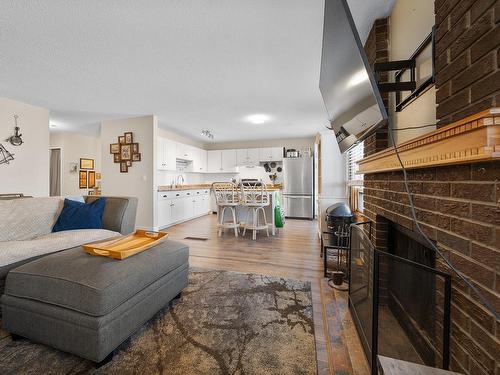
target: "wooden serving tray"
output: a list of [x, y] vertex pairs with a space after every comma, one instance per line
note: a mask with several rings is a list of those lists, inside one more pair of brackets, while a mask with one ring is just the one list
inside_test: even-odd
[[159, 232], [140, 230], [136, 230], [135, 233], [114, 239], [82, 245], [83, 249], [89, 254], [97, 256], [104, 256], [116, 259], [122, 260], [155, 246], [163, 241], [167, 238], [168, 233], [164, 232]]

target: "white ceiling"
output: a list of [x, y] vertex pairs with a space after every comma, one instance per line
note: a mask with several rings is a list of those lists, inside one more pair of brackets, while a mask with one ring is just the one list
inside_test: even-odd
[[[63, 0], [0, 0], [0, 95], [51, 109], [51, 121], [57, 128], [97, 134], [100, 120], [147, 114], [158, 114], [160, 126], [201, 141], [209, 141], [200, 134], [202, 129], [213, 130], [215, 142], [311, 136], [325, 128], [327, 118], [318, 87], [321, 49], [324, 0], [98, 0], [67, 1]], [[348, 0], [363, 41], [374, 20], [388, 14], [395, 0]], [[272, 121], [262, 125], [253, 125], [244, 121], [245, 116], [258, 113], [269, 114]]]

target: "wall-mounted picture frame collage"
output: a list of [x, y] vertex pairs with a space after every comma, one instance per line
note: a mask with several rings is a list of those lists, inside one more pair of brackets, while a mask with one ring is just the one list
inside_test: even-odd
[[141, 162], [141, 155], [139, 151], [139, 143], [135, 142], [134, 141], [132, 132], [126, 132], [122, 135], [118, 136], [117, 141], [119, 142], [110, 144], [110, 152], [113, 156], [113, 162], [119, 164], [121, 174], [122, 173], [128, 173], [128, 168], [132, 167], [134, 162]]

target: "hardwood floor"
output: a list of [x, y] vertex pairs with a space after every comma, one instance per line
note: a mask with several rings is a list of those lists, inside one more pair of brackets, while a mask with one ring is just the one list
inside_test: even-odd
[[[217, 236], [216, 215], [208, 215], [167, 229], [170, 239], [182, 241], [190, 245], [190, 267], [210, 269], [218, 269], [277, 276], [310, 281], [312, 292], [318, 367], [318, 374], [350, 374], [363, 375], [369, 373], [368, 365], [361, 347], [360, 342], [347, 307], [346, 292], [335, 291], [328, 286], [323, 274], [319, 240], [317, 236], [315, 221], [301, 220], [287, 220], [285, 227], [274, 236], [267, 237], [264, 232], [259, 233], [256, 241], [252, 241], [250, 232], [244, 237], [235, 238], [233, 233], [228, 230], [221, 237]], [[187, 236], [207, 239], [186, 239]]]

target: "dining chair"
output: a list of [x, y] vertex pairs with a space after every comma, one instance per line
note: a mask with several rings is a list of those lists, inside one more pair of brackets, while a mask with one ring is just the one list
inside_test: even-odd
[[[219, 238], [222, 234], [223, 229], [234, 229], [235, 237], [238, 237], [239, 231], [239, 224], [236, 218], [236, 207], [240, 205], [240, 193], [236, 185], [231, 182], [214, 182], [212, 185], [212, 191], [214, 192], [216, 203], [218, 207], [217, 211], [218, 233]], [[226, 209], [230, 210], [233, 221], [225, 221], [225, 216]]]
[[[265, 207], [269, 206], [270, 202], [269, 193], [265, 184], [261, 181], [253, 181], [241, 183], [241, 205], [248, 208], [245, 222], [240, 225], [243, 227], [243, 237], [246, 233], [246, 230], [252, 230], [252, 239], [256, 241], [256, 232], [262, 230], [266, 230], [268, 238], [269, 236], [269, 226], [266, 219]], [[258, 219], [261, 212], [262, 221]], [[249, 220], [251, 216], [251, 222]]]

